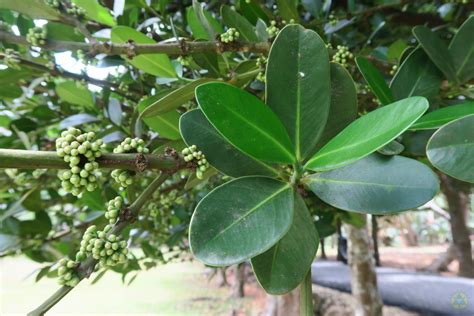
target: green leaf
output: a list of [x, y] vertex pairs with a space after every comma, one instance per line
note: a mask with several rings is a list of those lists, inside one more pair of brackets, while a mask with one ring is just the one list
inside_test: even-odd
[[418, 161], [400, 156], [394, 156], [390, 157], [374, 154], [342, 168], [312, 175], [303, 180], [316, 195], [325, 202], [339, 209], [361, 213], [380, 214], [402, 211], [418, 207], [432, 199], [439, 190], [439, 186], [437, 177], [428, 166]]
[[[153, 131], [157, 132], [161, 136], [172, 140], [176, 140], [181, 138], [179, 131], [179, 120], [180, 114], [176, 111], [171, 111], [160, 115], [156, 115], [152, 117], [143, 118], [143, 120]], [[149, 105], [153, 103], [157, 99], [150, 97], [140, 102], [137, 107], [139, 112], [143, 113]]]
[[188, 24], [194, 37], [198, 39], [214, 40], [216, 33], [223, 33], [223, 28], [215, 18], [213, 18], [211, 14], [203, 9], [201, 4], [195, 0], [193, 0], [193, 5], [187, 8], [187, 18]]
[[387, 59], [390, 61], [400, 61], [404, 50], [408, 47], [405, 41], [400, 39], [399, 39], [394, 42], [388, 47], [387, 55]]
[[6, 234], [4, 234], [0, 233], [0, 252], [5, 252], [11, 248], [16, 245], [20, 242], [20, 240], [17, 236]]
[[306, 206], [300, 195], [295, 193], [294, 202], [294, 215], [293, 222], [288, 232], [275, 245], [265, 252], [251, 259], [253, 269], [258, 281], [268, 294], [277, 295], [286, 293], [294, 289], [302, 282], [310, 268], [317, 251], [319, 243], [319, 238], [312, 219]]
[[455, 82], [457, 81], [455, 68], [453, 60], [446, 46], [437, 35], [433, 32], [426, 26], [416, 26], [413, 30], [414, 35], [424, 50], [431, 60], [446, 77], [449, 80]]
[[296, 23], [299, 19], [299, 16], [297, 8], [297, 5], [299, 1], [295, 0], [276, 0], [277, 5], [279, 13], [279, 14], [282, 18], [288, 22], [293, 19]]
[[87, 206], [90, 210], [95, 211], [104, 211], [106, 206], [106, 201], [103, 195], [103, 191], [100, 187], [94, 191], [90, 192], [85, 192], [82, 196], [80, 200], [79, 200], [81, 204]]
[[262, 19], [265, 23], [269, 23], [269, 16], [272, 13], [268, 11], [265, 6], [261, 4], [258, 0], [238, 0], [238, 6], [244, 17], [246, 18], [254, 25], [256, 24], [258, 19]]
[[293, 163], [295, 159], [292, 149], [293, 147], [283, 125], [272, 111], [256, 97], [240, 89], [224, 83], [206, 83], [196, 88], [196, 97], [200, 107], [207, 118], [226, 140], [244, 152], [253, 157], [264, 161], [282, 163]]
[[180, 119], [180, 130], [183, 138], [188, 146], [195, 145], [202, 151], [210, 164], [220, 171], [227, 175], [234, 177], [238, 177], [250, 175], [276, 176], [278, 172], [273, 166], [255, 159], [241, 151], [225, 140], [209, 122], [201, 111], [197, 109], [183, 114]]
[[474, 16], [471, 15], [461, 26], [449, 45], [449, 51], [451, 55], [453, 60], [457, 78], [461, 83], [466, 82], [474, 77], [474, 40], [472, 39], [474, 32]]
[[433, 134], [428, 143], [427, 148], [427, 156], [430, 161], [436, 168], [453, 177], [466, 182], [474, 183], [474, 115], [470, 115], [448, 123]]
[[255, 30], [252, 24], [245, 18], [233, 10], [228, 6], [224, 5], [221, 9], [222, 18], [225, 24], [229, 27], [237, 29], [240, 34], [241, 38], [247, 41], [253, 42], [257, 42], [258, 40]]
[[182, 86], [175, 90], [164, 96], [160, 96], [157, 100], [152, 102], [147, 105], [145, 110], [141, 112], [140, 117], [144, 118], [151, 117], [173, 111], [187, 102], [194, 98], [194, 92], [196, 87], [204, 83], [214, 81], [216, 80], [205, 78], [201, 78]]
[[436, 97], [438, 94], [442, 79], [442, 75], [426, 54], [420, 47], [411, 52], [403, 62], [392, 80], [390, 87], [396, 100], [400, 100], [408, 97], [417, 96], [422, 96], [428, 98]]
[[83, 106], [87, 108], [95, 108], [95, 105], [92, 93], [83, 85], [77, 82], [71, 81], [67, 81], [56, 84], [56, 94], [60, 97], [62, 101], [77, 105]]
[[356, 57], [356, 63], [365, 80], [366, 80], [372, 91], [379, 100], [384, 105], [394, 102], [394, 99], [391, 91], [387, 85], [382, 75], [375, 66], [373, 66], [366, 58], [360, 57]]
[[422, 97], [411, 97], [380, 108], [361, 117], [352, 123], [330, 141], [313, 156], [307, 163], [305, 168], [317, 171], [323, 171], [338, 168], [348, 164], [366, 156], [387, 144], [401, 134], [413, 124], [428, 108], [428, 103], [426, 99]]
[[84, 9], [86, 13], [86, 17], [95, 21], [112, 27], [116, 25], [116, 23], [113, 17], [108, 9], [100, 5], [97, 0], [72, 0], [75, 4]]
[[330, 103], [330, 71], [328, 53], [324, 43], [317, 33], [311, 30], [306, 30], [298, 25], [289, 25], [281, 30], [274, 42], [270, 51], [266, 74], [266, 98], [268, 106], [276, 113], [285, 126], [293, 142], [297, 160], [302, 160], [312, 154], [325, 126], [328, 115]]
[[[175, 70], [166, 54], [143, 54], [137, 56], [130, 60], [128, 58], [129, 63], [141, 70], [152, 75], [167, 78], [175, 78], [176, 74]], [[138, 44], [151, 44], [156, 43], [155, 41], [144, 34], [137, 31], [129, 27], [123, 26], [117, 26], [112, 29], [111, 34], [111, 41], [114, 43], [125, 43], [131, 40]]]
[[342, 65], [335, 63], [330, 63], [331, 93], [331, 100], [327, 122], [325, 126], [316, 149], [319, 149], [357, 118], [357, 93], [355, 84], [347, 70]]
[[392, 141], [383, 147], [379, 149], [378, 150], [379, 153], [385, 155], [391, 156], [400, 154], [404, 150], [404, 146], [400, 143], [394, 140]]
[[49, 6], [42, 0], [23, 0], [19, 1], [5, 0], [0, 0], [0, 8], [5, 9], [12, 10], [26, 15], [32, 18], [37, 18], [41, 19], [54, 20], [56, 21], [60, 19], [60, 13], [53, 8]]
[[47, 30], [47, 40], [72, 41], [80, 42], [84, 41], [84, 36], [81, 34], [76, 32], [74, 27], [60, 23], [52, 22], [48, 22], [45, 26]]
[[229, 182], [215, 189], [200, 201], [193, 215], [190, 225], [190, 247], [196, 258], [206, 264], [214, 266], [225, 266], [240, 263], [266, 251], [285, 235], [292, 223], [294, 194], [289, 184], [265, 177], [244, 177]]
[[436, 129], [452, 121], [468, 115], [474, 114], [474, 101], [470, 101], [465, 103], [454, 105], [447, 106], [429, 113], [420, 118], [417, 122], [410, 127], [410, 131], [411, 130]]

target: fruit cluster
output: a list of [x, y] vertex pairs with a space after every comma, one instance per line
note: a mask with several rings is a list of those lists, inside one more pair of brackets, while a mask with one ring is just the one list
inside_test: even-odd
[[73, 15], [77, 17], [83, 17], [85, 14], [86, 13], [85, 10], [79, 7], [73, 3], [72, 4], [71, 2], [69, 7], [66, 7], [66, 13]]
[[[145, 147], [145, 140], [138, 138], [127, 138], [119, 144], [113, 151], [115, 153], [128, 153], [132, 152], [141, 153], [145, 154], [149, 152], [149, 149]], [[112, 171], [111, 175], [114, 179], [121, 187], [125, 188], [133, 183], [132, 175], [129, 171], [125, 170], [116, 169]]]
[[337, 52], [333, 55], [332, 60], [332, 61], [340, 64], [344, 67], [348, 67], [348, 61], [354, 58], [353, 54], [349, 51], [349, 50], [347, 46], [339, 45], [337, 47]]
[[393, 76], [397, 72], [398, 68], [398, 65], [394, 64], [396, 65], [393, 65], [389, 73], [389, 74]]
[[270, 26], [266, 28], [267, 34], [268, 32], [269, 38], [277, 37], [276, 36], [280, 30], [276, 25], [277, 25], [277, 22], [273, 20], [270, 22]]
[[58, 274], [59, 278], [58, 282], [62, 285], [66, 285], [71, 287], [75, 287], [80, 281], [80, 279], [75, 269], [79, 264], [79, 263], [71, 260], [69, 259], [63, 258], [59, 261]]
[[7, 48], [4, 53], [4, 63], [7, 67], [18, 70], [20, 69], [20, 66], [19, 65], [21, 61], [20, 61], [18, 53], [14, 50], [13, 49]]
[[42, 46], [46, 44], [47, 32], [46, 28], [44, 27], [34, 27], [29, 29], [27, 34], [26, 37], [27, 42], [34, 46], [38, 47]]
[[81, 130], [72, 127], [67, 130], [62, 132], [60, 137], [56, 141], [56, 149], [57, 155], [63, 158], [65, 162], [69, 163], [70, 170], [59, 172], [58, 176], [62, 182], [62, 186], [66, 191], [71, 193], [76, 196], [80, 195], [84, 190], [93, 191], [97, 188], [97, 171], [100, 165], [94, 160], [102, 156], [105, 146], [100, 138], [94, 142], [95, 132], [82, 133]]
[[110, 233], [112, 226], [110, 225], [105, 226], [104, 231], [98, 231], [96, 226], [92, 225], [86, 230], [80, 245], [80, 249], [76, 256], [76, 260], [80, 261], [84, 260], [87, 256], [91, 256], [98, 261], [104, 267], [110, 267], [126, 261], [128, 251], [127, 246], [127, 242], [121, 239], [121, 237]]
[[118, 218], [120, 209], [123, 205], [123, 199], [119, 196], [118, 196], [108, 202], [107, 206], [107, 210], [105, 213], [105, 218], [108, 219], [110, 224], [115, 224]]
[[256, 62], [256, 66], [260, 68], [261, 70], [257, 75], [256, 79], [260, 81], [265, 82], [265, 67], [267, 63], [267, 58], [264, 56], [260, 56], [262, 57], [257, 58]]
[[339, 21], [332, 12], [328, 17], [329, 23], [331, 26], [335, 26]]
[[229, 28], [226, 32], [220, 35], [220, 41], [224, 43], [230, 43], [235, 41], [239, 38], [240, 34], [235, 28]]
[[195, 162], [197, 165], [196, 172], [196, 176], [198, 179], [202, 179], [203, 173], [208, 169], [209, 165], [206, 159], [204, 154], [200, 151], [197, 150], [197, 146], [196, 145], [192, 145], [192, 146], [185, 148], [181, 151], [184, 156], [184, 160], [187, 162]]
[[187, 56], [179, 56], [177, 59], [178, 62], [183, 66], [187, 66], [189, 67], [191, 62], [191, 58]]
[[53, 8], [58, 9], [59, 9], [60, 5], [60, 4], [59, 0], [44, 0], [46, 4], [47, 5]]

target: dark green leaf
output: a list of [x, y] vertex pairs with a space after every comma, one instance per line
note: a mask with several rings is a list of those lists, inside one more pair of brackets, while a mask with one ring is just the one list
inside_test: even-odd
[[279, 15], [288, 22], [290, 22], [290, 20], [294, 20], [296, 23], [299, 19], [299, 16], [297, 8], [297, 5], [299, 1], [295, 0], [276, 0], [277, 8], [278, 6]]
[[404, 146], [398, 142], [394, 140], [392, 141], [383, 147], [378, 150], [379, 153], [385, 155], [389, 155], [389, 156], [393, 155], [397, 155], [401, 153], [404, 149]]
[[474, 32], [474, 16], [471, 15], [461, 26], [456, 34], [452, 40], [449, 47], [449, 51], [451, 55], [453, 60], [457, 78], [462, 83], [468, 81], [474, 77], [474, 42], [473, 38]]
[[60, 13], [53, 8], [47, 5], [44, 1], [40, 0], [23, 0], [19, 1], [5, 0], [0, 0], [0, 8], [5, 9], [9, 9], [29, 16], [32, 18], [40, 18], [50, 20], [56, 20], [56, 21], [60, 19]]
[[424, 50], [431, 60], [446, 77], [449, 81], [457, 82], [455, 66], [452, 58], [446, 46], [437, 35], [433, 32], [426, 26], [417, 26], [413, 29], [413, 33]]
[[297, 25], [289, 25], [281, 30], [272, 46], [269, 56], [266, 74], [266, 99], [269, 106], [278, 116], [285, 126], [295, 147], [294, 151], [298, 160], [302, 160], [312, 154], [325, 126], [328, 115], [330, 103], [330, 71], [328, 53], [324, 43], [317, 33]]
[[215, 40], [215, 33], [222, 33], [223, 29], [217, 20], [211, 16], [211, 14], [203, 9], [201, 4], [195, 0], [193, 0], [193, 5], [187, 8], [187, 20], [192, 33], [195, 38], [198, 39]]
[[429, 160], [436, 168], [453, 177], [467, 182], [474, 183], [474, 115], [470, 115], [448, 123], [433, 134], [427, 145], [427, 155]]
[[223, 173], [235, 177], [239, 177], [249, 175], [256, 175], [275, 176], [278, 172], [274, 167], [270, 165], [255, 159], [241, 151], [226, 141], [208, 121], [204, 115], [200, 110], [193, 110], [182, 115], [180, 119], [180, 128], [181, 134], [188, 146], [196, 145], [205, 155], [210, 164]]
[[262, 19], [265, 23], [269, 23], [269, 14], [272, 14], [265, 7], [265, 6], [260, 3], [259, 0], [239, 0], [238, 3], [239, 8], [245, 18], [246, 18], [254, 25], [256, 24], [258, 19]]
[[190, 247], [196, 258], [209, 265], [222, 266], [237, 264], [262, 253], [266, 251], [285, 235], [292, 223], [294, 195], [291, 185], [270, 178], [260, 177], [244, 177], [229, 182], [210, 192], [198, 205], [191, 220], [190, 229]]
[[474, 114], [474, 102], [472, 101], [470, 102], [448, 106], [434, 111], [427, 114], [422, 117], [414, 124], [410, 127], [410, 131], [411, 130], [436, 129], [452, 121], [471, 114]]
[[313, 156], [307, 163], [305, 167], [315, 171], [323, 171], [338, 168], [348, 164], [366, 156], [387, 144], [408, 129], [428, 108], [428, 103], [426, 99], [422, 97], [411, 97], [380, 108], [361, 117], [352, 123], [330, 141]]
[[302, 198], [297, 194], [295, 194], [295, 200], [294, 215], [293, 222], [288, 232], [275, 245], [265, 252], [251, 259], [251, 261], [254, 272], [260, 284], [265, 290], [269, 294], [275, 295], [287, 293], [297, 287], [303, 280], [310, 268], [317, 251], [319, 243], [319, 238], [311, 217]]
[[375, 95], [380, 101], [384, 105], [394, 102], [394, 99], [391, 91], [387, 85], [381, 73], [365, 58], [361, 57], [356, 57], [356, 63], [359, 70]]
[[240, 89], [224, 83], [207, 83], [196, 88], [196, 97], [200, 106], [207, 118], [220, 133], [227, 140], [236, 147], [253, 157], [261, 160], [271, 162], [292, 163], [296, 160], [293, 153], [293, 147], [284, 127], [275, 114], [264, 104], [256, 97]]
[[384, 214], [412, 209], [422, 205], [432, 199], [439, 189], [437, 176], [426, 165], [415, 160], [399, 156], [387, 157], [374, 154], [342, 168], [312, 175], [306, 179], [307, 184], [314, 193], [325, 202], [339, 209], [361, 213]]
[[255, 30], [251, 23], [245, 18], [236, 12], [228, 6], [224, 5], [221, 9], [222, 18], [225, 24], [229, 27], [237, 29], [242, 39], [248, 41], [253, 42], [257, 42], [258, 40]]

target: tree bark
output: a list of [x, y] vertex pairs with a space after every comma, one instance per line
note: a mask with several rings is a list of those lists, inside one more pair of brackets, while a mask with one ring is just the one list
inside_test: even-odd
[[348, 225], [349, 237], [349, 263], [351, 271], [351, 282], [352, 294], [358, 302], [355, 313], [356, 316], [377, 316], [382, 315], [382, 310], [383, 306], [377, 285], [377, 281], [371, 243], [367, 227], [359, 228]]
[[325, 250], [325, 238], [321, 238], [320, 240], [321, 258], [322, 260], [326, 260], [327, 258], [327, 256]]
[[245, 263], [240, 263], [242, 264], [235, 265], [234, 268], [234, 282], [232, 286], [232, 297], [235, 298], [240, 298], [244, 297], [245, 273]]
[[441, 185], [441, 189], [447, 200], [448, 206], [448, 210], [450, 214], [450, 221], [453, 243], [457, 250], [457, 258], [459, 262], [459, 268], [458, 275], [463, 277], [474, 278], [474, 264], [472, 255], [472, 251], [470, 239], [470, 233], [467, 224], [470, 206], [470, 201], [469, 197], [470, 193], [470, 186], [469, 184], [450, 177], [444, 174], [440, 174]]
[[224, 268], [216, 268], [216, 273], [217, 281], [216, 283], [218, 287], [226, 287], [230, 284], [227, 282], [226, 269]]
[[449, 264], [453, 261], [459, 256], [457, 247], [452, 243], [451, 243], [446, 251], [433, 260], [431, 264], [427, 267], [426, 266], [425, 270], [438, 273], [438, 272], [447, 271], [448, 269]]
[[374, 256], [375, 264], [378, 268], [381, 264], [380, 263], [380, 257], [378, 243], [378, 224], [376, 215], [372, 215], [371, 217], [372, 231], [372, 239], [374, 250]]

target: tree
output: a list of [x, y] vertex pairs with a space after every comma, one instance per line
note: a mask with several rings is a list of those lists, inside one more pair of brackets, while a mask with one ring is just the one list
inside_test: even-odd
[[[394, 41], [390, 56], [375, 50], [369, 54], [357, 38], [368, 31], [363, 19], [394, 9], [393, 20], [411, 15], [396, 10], [405, 3], [416, 17], [430, 25], [439, 22], [439, 16], [421, 13], [421, 5], [399, 2], [375, 6], [351, 3], [346, 8], [335, 2], [330, 15], [331, 6], [294, 1], [277, 1], [276, 9], [264, 1], [235, 1], [236, 6], [163, 1], [151, 2], [29, 0], [13, 2], [0, 0], [2, 54], [6, 68], [0, 70], [2, 105], [1, 125], [8, 131], [0, 139], [0, 168], [8, 168], [1, 182], [6, 204], [2, 209], [1, 250], [3, 254], [23, 253], [32, 259], [46, 264], [36, 278], [58, 275], [62, 287], [31, 314], [44, 314], [85, 278], [114, 270], [132, 282], [138, 270], [181, 259], [189, 247], [195, 257], [207, 265], [221, 267], [250, 261], [258, 281], [269, 295], [289, 294], [281, 300], [301, 303], [280, 310], [297, 310], [303, 315], [312, 315], [311, 266], [321, 238], [332, 234], [339, 220], [354, 226], [354, 233], [366, 226], [363, 214], [386, 215], [415, 208], [429, 201], [439, 190], [438, 179], [430, 167], [416, 159], [409, 144], [415, 142], [418, 129], [439, 129], [429, 140], [427, 155], [433, 166], [450, 175], [472, 183], [472, 101], [425, 113], [449, 95], [471, 97], [468, 84], [474, 59], [466, 40], [474, 21], [472, 17], [466, 20], [447, 49], [431, 30], [417, 25], [412, 32], [421, 46], [402, 53], [407, 44]], [[402, 62], [389, 87], [373, 61], [386, 66], [394, 60]], [[67, 71], [56, 53], [67, 51], [83, 64], [80, 72]], [[94, 67], [114, 67], [103, 80], [89, 74]], [[466, 18], [463, 4], [450, 8], [459, 11], [453, 25]], [[145, 255], [139, 257], [127, 251], [131, 247], [140, 247]], [[443, 96], [437, 93], [445, 77], [449, 81]], [[368, 40], [369, 44], [383, 26], [379, 23]], [[370, 89], [357, 87], [363, 78]], [[351, 64], [355, 53], [359, 72]], [[67, 239], [67, 249], [55, 243]], [[379, 41], [393, 40], [390, 34]], [[455, 142], [445, 134], [457, 136]], [[50, 171], [60, 169], [58, 176]]]

